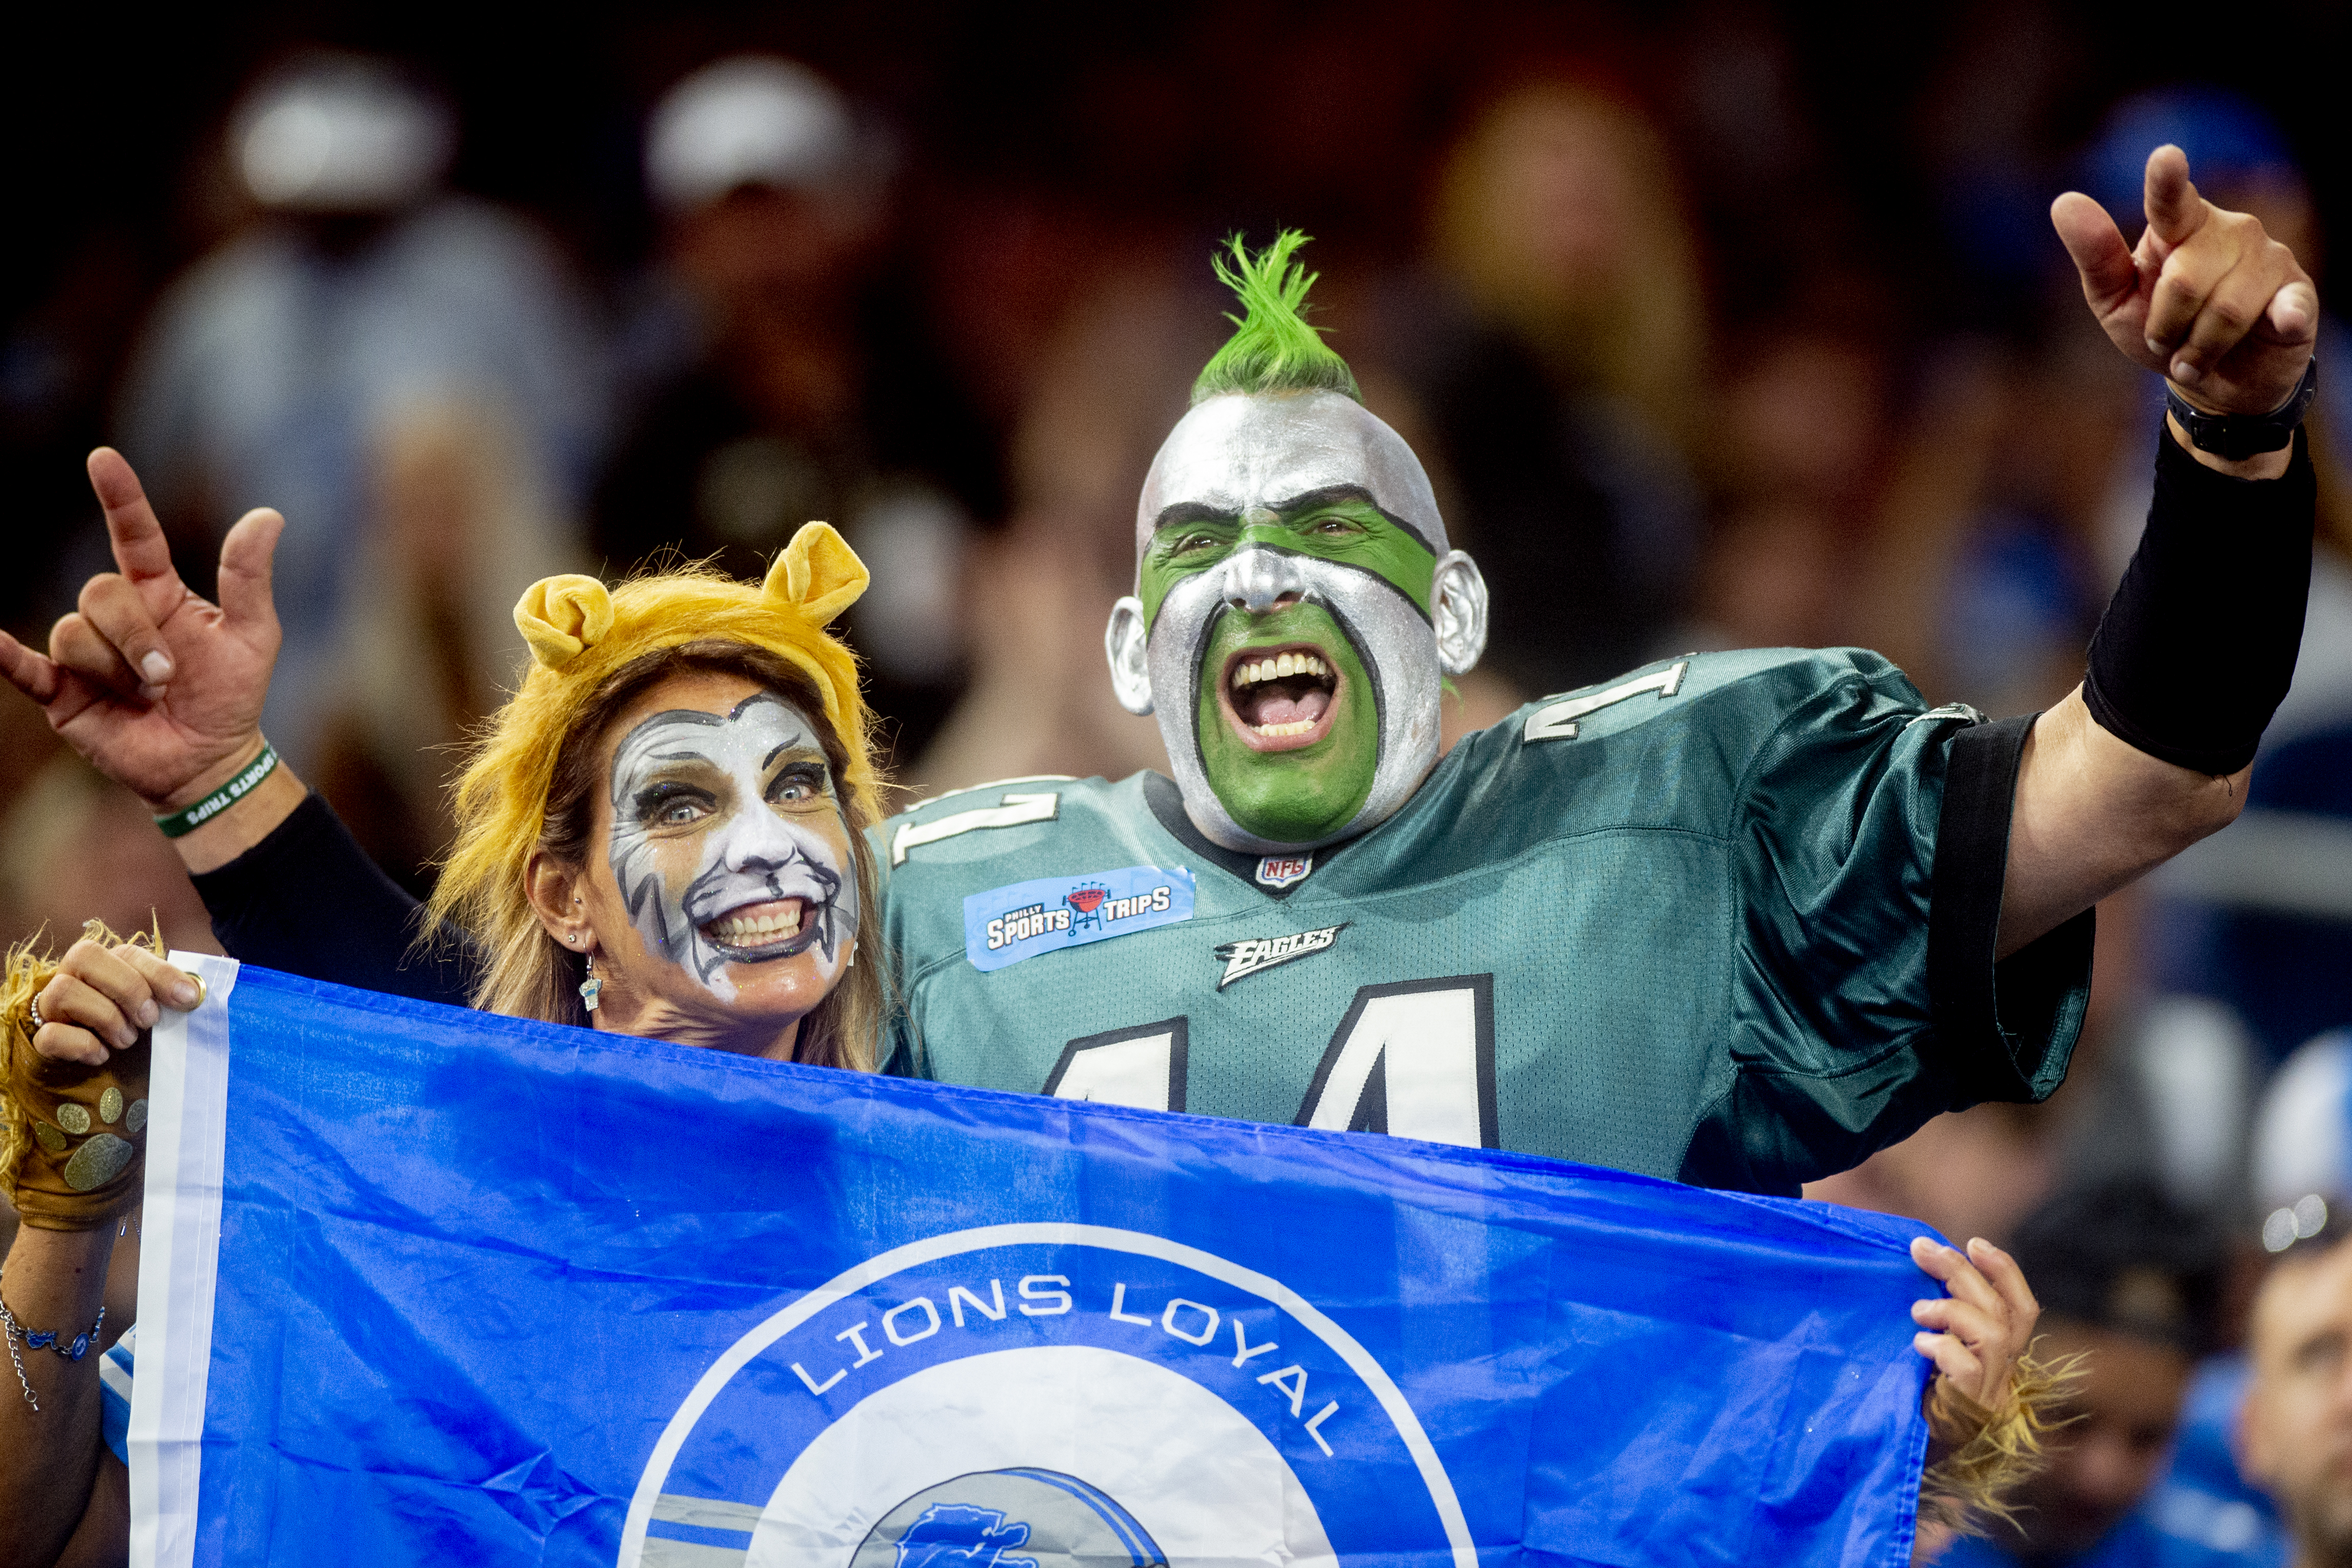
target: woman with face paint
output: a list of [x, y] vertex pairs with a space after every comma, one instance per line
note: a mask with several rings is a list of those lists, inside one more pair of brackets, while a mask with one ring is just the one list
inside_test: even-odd
[[805, 1062], [871, 1070], [883, 996], [870, 928], [877, 904], [862, 831], [879, 815], [853, 655], [822, 628], [864, 590], [866, 571], [830, 527], [809, 524], [758, 589], [693, 571], [639, 580], [610, 592], [592, 579], [562, 576], [535, 585], [516, 611], [534, 661], [522, 689], [499, 716], [456, 789], [459, 834], [430, 908], [445, 928], [463, 933], [480, 957], [473, 1000], [488, 1009]]
[[[879, 815], [855, 655], [824, 628], [866, 588], [867, 571], [832, 528], [810, 523], [757, 587], [692, 569], [606, 587], [581, 575], [547, 579], [528, 591], [515, 613], [532, 656], [518, 693], [492, 719], [455, 789], [459, 836], [443, 872], [416, 958], [469, 975], [471, 1001], [488, 1010], [787, 1061], [871, 1071], [883, 1010], [876, 878], [863, 831]], [[53, 964], [16, 951], [0, 992], [8, 1048], [0, 1080], [0, 1181], [24, 1222], [0, 1280], [0, 1323], [24, 1396], [0, 1401], [0, 1563], [57, 1561], [128, 1540], [127, 1405], [132, 1337], [108, 1348], [106, 1322], [127, 1320], [136, 1301], [138, 1246], [130, 1219], [141, 1184], [149, 1030], [163, 1007], [194, 1006], [197, 988], [150, 946], [93, 933]], [[234, 799], [293, 785], [255, 731]], [[329, 861], [356, 900], [383, 895], [349, 860]], [[320, 882], [319, 867], [277, 869]]]

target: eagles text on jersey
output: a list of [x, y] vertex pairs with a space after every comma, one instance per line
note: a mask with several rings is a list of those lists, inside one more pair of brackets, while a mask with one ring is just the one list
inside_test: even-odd
[[2061, 1080], [2088, 990], [2087, 916], [1995, 967], [1992, 948], [2021, 721], [1989, 726], [1967, 707], [1928, 709], [1898, 670], [1869, 653], [1782, 651], [1689, 655], [1587, 692], [1542, 700], [1456, 746], [1402, 812], [1361, 838], [1315, 852], [1311, 875], [1265, 876], [1262, 857], [1223, 852], [1195, 831], [1167, 779], [1013, 780], [941, 798], [875, 829], [906, 1007], [893, 1066], [958, 1083], [1529, 1152], [1714, 1185], [1777, 1191], [1853, 1164], [1942, 1111], [1985, 1099], [2039, 1099]]

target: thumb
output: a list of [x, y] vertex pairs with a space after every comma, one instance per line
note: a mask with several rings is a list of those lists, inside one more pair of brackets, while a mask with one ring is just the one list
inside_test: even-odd
[[0, 630], [0, 674], [34, 701], [46, 706], [57, 696], [61, 682], [59, 671], [52, 661], [23, 644], [4, 630]]
[[241, 633], [266, 632], [274, 643], [278, 628], [272, 591], [272, 565], [274, 553], [285, 525], [281, 514], [266, 507], [247, 512], [230, 530], [224, 542], [220, 559], [218, 593], [220, 607], [229, 626]]
[[2152, 152], [2146, 165], [2144, 207], [2151, 230], [2168, 248], [2184, 242], [2202, 226], [2207, 206], [2190, 180], [2187, 155], [2179, 146], [2167, 142]]
[[2068, 192], [2057, 198], [2050, 211], [2053, 224], [2080, 275], [2086, 299], [2102, 317], [2137, 292], [2139, 279], [2134, 257], [2114, 220], [2102, 204], [2082, 193]]

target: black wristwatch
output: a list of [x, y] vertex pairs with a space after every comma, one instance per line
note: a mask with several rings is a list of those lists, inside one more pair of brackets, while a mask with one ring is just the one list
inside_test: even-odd
[[2263, 415], [2210, 413], [2195, 409], [2167, 382], [2167, 405], [2196, 448], [2235, 462], [2289, 446], [2317, 392], [2317, 371], [2315, 354], [2294, 392], [2278, 409]]

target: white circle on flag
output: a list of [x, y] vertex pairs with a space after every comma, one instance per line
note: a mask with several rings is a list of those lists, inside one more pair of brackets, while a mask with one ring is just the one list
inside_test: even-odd
[[1313, 1502], [1284, 1458], [1258, 1427], [1204, 1386], [1155, 1362], [1094, 1346], [1061, 1345], [1005, 1350], [939, 1364], [905, 1377], [859, 1402], [797, 1455], [772, 1494], [752, 1536], [745, 1568], [841, 1568], [876, 1524], [909, 1497], [961, 1475], [1028, 1468], [1057, 1471], [1087, 1482], [1127, 1510], [1175, 1565], [1283, 1563], [1304, 1568], [1337, 1563]]
[[[1401, 1442], [1443, 1530], [1452, 1568], [1477, 1568], [1477, 1556], [1459, 1500], [1436, 1450], [1393, 1378], [1369, 1352], [1338, 1323], [1284, 1282], [1198, 1248], [1145, 1232], [1066, 1221], [1030, 1221], [974, 1228], [925, 1238], [867, 1258], [790, 1302], [736, 1340], [703, 1374], [667, 1426], [646, 1465], [625, 1518], [617, 1560], [620, 1568], [645, 1568], [674, 1543], [648, 1536], [656, 1507], [666, 1501], [672, 1468], [714, 1402], [743, 1369], [821, 1313], [881, 1281], [940, 1260], [1004, 1247], [1055, 1246], [1157, 1259], [1207, 1276], [1266, 1301], [1331, 1350], [1370, 1396]], [[1213, 1415], [1212, 1435], [1231, 1430], [1236, 1443], [1257, 1445], [1254, 1467], [1273, 1458], [1290, 1507], [1314, 1521], [1311, 1536], [1299, 1531], [1298, 1555], [1309, 1562], [1336, 1562], [1323, 1528], [1297, 1477], [1268, 1438], [1214, 1393], [1152, 1362], [1148, 1369], [1183, 1387], [1181, 1394], [1154, 1393], [1154, 1406], [1173, 1397]], [[869, 1405], [893, 1412], [887, 1429], [901, 1449], [929, 1449], [950, 1420], [970, 1419], [969, 1410], [935, 1408], [929, 1390], [952, 1386], [928, 1381], [953, 1364], [942, 1363], [891, 1382], [919, 1384], [925, 1393], [904, 1402], [880, 1403], [887, 1388], [851, 1407], [854, 1412]], [[1050, 1460], [992, 1467], [974, 1458], [942, 1474], [935, 1465], [919, 1469], [935, 1481], [998, 1471], [1043, 1473], [1055, 1469]], [[1133, 1504], [1083, 1469], [1056, 1472], [1084, 1487], [1098, 1489], [1117, 1507], [1130, 1508], [1147, 1530], [1157, 1530]], [[1004, 1356], [1099, 1354], [1125, 1364], [1138, 1359], [1079, 1343], [985, 1354]], [[1091, 1414], [1098, 1385], [1091, 1382], [1056, 1384], [1062, 1400]], [[871, 1490], [896, 1493], [865, 1518], [868, 1524], [925, 1489], [912, 1480], [900, 1491], [895, 1482]], [[1196, 1440], [1189, 1427], [1154, 1457], [1162, 1469], [1188, 1453]], [[1236, 1562], [1221, 1548], [1203, 1554], [1170, 1543], [1169, 1557], [1204, 1564]], [[864, 1539], [852, 1534], [828, 1563], [840, 1568]], [[1023, 1386], [1005, 1395], [1013, 1404], [1041, 1399], [1034, 1387]], [[1195, 1534], [1171, 1519], [1170, 1542], [1191, 1543]], [[838, 1424], [867, 1434], [865, 1443], [877, 1441], [871, 1424], [845, 1417]], [[1122, 1384], [1112, 1383], [1100, 1389], [1107, 1397], [1126, 1397]], [[803, 1563], [810, 1557], [754, 1557], [751, 1562]], [[851, 1489], [864, 1508], [876, 1506], [863, 1489]], [[762, 1531], [782, 1486], [761, 1514]], [[827, 1430], [806, 1446], [813, 1450], [833, 1435]], [[724, 1439], [740, 1448], [747, 1437], [738, 1434]], [[990, 1409], [991, 1421], [1003, 1419], [1003, 1409]], [[793, 1369], [807, 1384], [809, 1375], [795, 1363]], [[796, 1454], [786, 1477], [797, 1471], [801, 1456]], [[1060, 1312], [1046, 1312], [1041, 1321], [1055, 1322]]]

